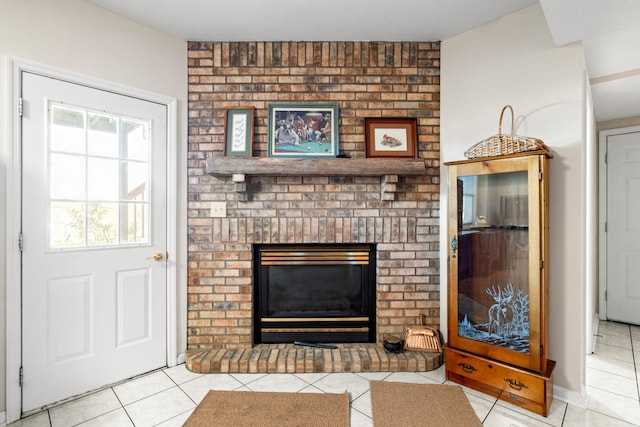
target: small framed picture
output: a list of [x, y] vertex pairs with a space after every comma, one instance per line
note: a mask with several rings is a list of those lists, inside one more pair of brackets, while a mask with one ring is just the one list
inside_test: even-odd
[[338, 106], [331, 104], [274, 104], [269, 106], [268, 133], [268, 157], [292, 158], [309, 157], [336, 157], [338, 153]]
[[251, 157], [252, 153], [253, 137], [254, 107], [235, 107], [225, 109], [225, 144], [224, 155], [228, 156]]
[[417, 155], [417, 120], [414, 118], [365, 118], [365, 135], [366, 157], [371, 158], [378, 157], [401, 158], [415, 158]]

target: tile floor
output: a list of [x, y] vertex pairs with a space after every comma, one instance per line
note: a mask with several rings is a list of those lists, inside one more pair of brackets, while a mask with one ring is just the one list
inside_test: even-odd
[[[268, 374], [196, 374], [186, 370], [185, 364], [157, 371], [48, 409], [13, 423], [8, 427], [39, 426], [65, 427], [70, 426], [181, 426], [209, 389], [227, 390], [340, 393], [347, 389], [351, 399], [351, 426], [372, 426], [369, 385], [369, 379], [391, 381], [425, 383], [445, 383], [443, 366], [433, 371], [418, 373], [398, 373]], [[554, 400], [548, 419], [470, 389], [464, 389], [473, 407], [485, 426], [553, 426], [572, 427], [595, 426], [599, 427], [640, 425], [640, 407], [638, 374], [640, 363], [636, 363], [636, 357], [640, 358], [640, 327], [611, 322], [600, 322], [595, 353], [587, 357], [587, 374], [588, 410]]]

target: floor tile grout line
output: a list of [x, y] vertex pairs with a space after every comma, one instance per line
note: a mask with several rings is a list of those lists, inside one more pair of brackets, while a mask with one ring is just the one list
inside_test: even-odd
[[352, 407], [351, 402], [350, 404], [350, 410], [351, 410], [355, 411], [371, 420], [372, 420], [372, 416], [370, 416], [361, 411], [357, 409]]
[[628, 420], [624, 418], [619, 417], [610, 413], [602, 412], [594, 409], [588, 408], [589, 411], [596, 413], [604, 417], [613, 419], [627, 424], [634, 425]]
[[93, 420], [95, 420], [99, 418], [109, 414], [117, 411], [121, 409], [125, 411], [125, 413], [131, 422], [135, 427], [135, 425], [124, 407], [121, 406], [120, 408], [116, 408], [108, 411], [104, 413], [88, 418], [76, 423], [72, 427], [78, 426]]
[[174, 386], [157, 391], [138, 399], [132, 401], [126, 404], [121, 404], [124, 409], [126, 410], [127, 406], [132, 406], [130, 405], [136, 404], [145, 400], [156, 396], [162, 393], [166, 392], [175, 388], [175, 389], [179, 390], [187, 396], [192, 401], [193, 401], [187, 393], [178, 385], [174, 385]]
[[621, 398], [629, 399], [634, 401], [638, 401], [639, 405], [640, 404], [640, 400], [638, 398], [622, 394], [619, 393], [610, 389], [606, 389], [598, 387], [591, 385], [586, 385], [587, 390], [589, 388], [614, 395]]
[[[131, 416], [127, 410], [120, 397], [117, 393], [114, 387], [111, 387], [111, 389], [119, 403], [121, 408], [125, 413], [128, 419], [131, 421], [132, 425], [136, 426]], [[107, 414], [102, 414], [105, 415]]]
[[195, 402], [195, 400], [183, 389], [182, 389], [181, 385], [177, 385], [177, 388], [184, 393], [187, 398], [197, 407], [199, 403]]
[[636, 359], [633, 342], [633, 334], [631, 329], [631, 325], [628, 326], [629, 330], [630, 346], [631, 346], [632, 356], [634, 368], [635, 378], [636, 390], [639, 403], [640, 405], [640, 386], [638, 383], [638, 375], [637, 370]]
[[171, 381], [177, 386], [179, 385], [168, 373], [167, 375], [166, 369], [168, 369], [170, 368], [167, 368], [163, 369], [162, 370], [162, 371], [169, 379]]
[[600, 368], [592, 367], [586, 367], [587, 374], [589, 370], [596, 371], [612, 376], [620, 377], [621, 378], [636, 381], [638, 381], [638, 377], [636, 371], [634, 362], [626, 362], [620, 361], [623, 363], [629, 363], [633, 365], [634, 374], [633, 379], [631, 376], [627, 376], [623, 375], [618, 372], [612, 372], [612, 370], [598, 369]]
[[569, 410], [569, 406], [568, 404], [564, 406], [564, 409], [561, 420], [559, 427], [560, 425], [560, 427], [564, 425], [567, 416], [568, 408]]
[[591, 356], [598, 360], [600, 360], [612, 362], [618, 362], [622, 363], [633, 364], [635, 365], [633, 357], [630, 362], [629, 360], [624, 360], [620, 358], [609, 357], [601, 355], [598, 355], [594, 353], [595, 354]]
[[[187, 410], [180, 413], [166, 420], [160, 422], [154, 425], [155, 426], [165, 423], [169, 421], [177, 418], [190, 411], [194, 412], [193, 411], [196, 409], [194, 408]], [[132, 422], [133, 426], [136, 427], [137, 427], [135, 423]]]
[[[601, 344], [603, 346], [604, 346], [608, 348], [611, 348], [627, 350], [632, 350], [632, 347], [622, 347], [618, 345], [609, 343]], [[597, 344], [596, 345], [597, 347]]]

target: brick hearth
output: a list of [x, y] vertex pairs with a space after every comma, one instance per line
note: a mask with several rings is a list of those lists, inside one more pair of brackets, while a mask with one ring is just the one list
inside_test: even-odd
[[379, 344], [338, 344], [336, 349], [326, 349], [298, 346], [291, 344], [261, 344], [249, 349], [226, 350], [222, 349], [195, 349], [187, 351], [186, 367], [191, 371], [199, 373], [328, 373], [351, 372], [422, 372], [437, 369], [443, 362], [443, 354], [431, 352], [404, 352], [396, 354], [386, 352]]

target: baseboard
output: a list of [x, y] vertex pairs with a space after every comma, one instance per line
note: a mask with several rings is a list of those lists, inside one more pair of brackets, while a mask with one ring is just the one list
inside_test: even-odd
[[5, 427], [6, 425], [6, 413], [7, 412], [3, 411], [1, 412], [0, 413], [0, 427]]
[[588, 397], [586, 393], [586, 390], [581, 393], [573, 391], [554, 385], [553, 388], [554, 398], [575, 406], [582, 408], [587, 408], [588, 401]]
[[593, 354], [595, 351], [595, 349], [597, 341], [598, 333], [599, 321], [599, 317], [598, 313], [595, 313], [595, 314], [592, 326], [592, 333], [590, 349], [590, 353], [587, 354]]
[[177, 358], [177, 365], [184, 364], [186, 360], [186, 354], [184, 353], [180, 353]]

